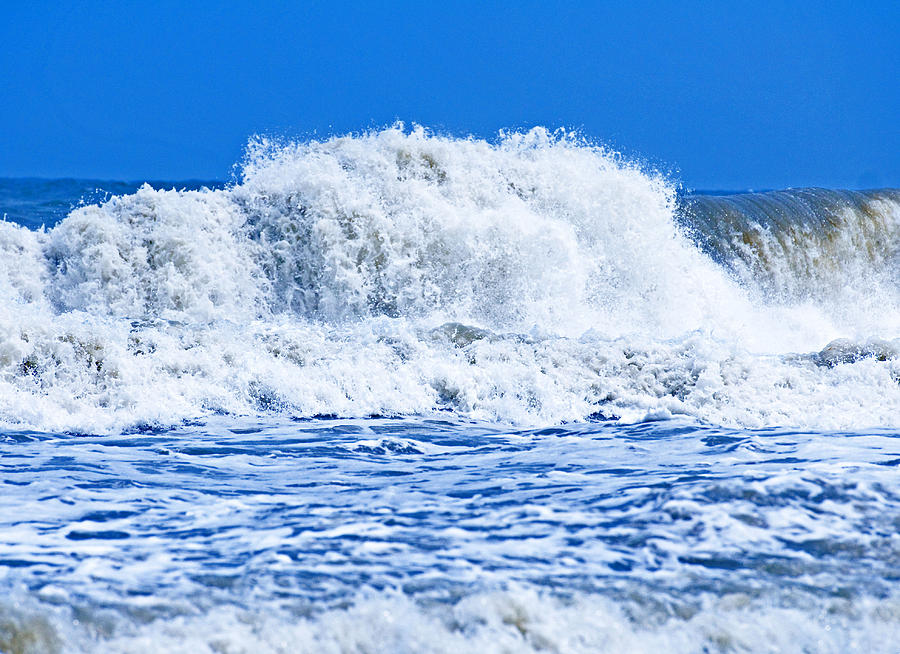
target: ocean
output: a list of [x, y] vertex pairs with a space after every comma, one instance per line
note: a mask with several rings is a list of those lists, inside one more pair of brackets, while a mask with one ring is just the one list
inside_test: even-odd
[[580, 136], [536, 128], [485, 141], [396, 127], [306, 143], [254, 139], [230, 183], [0, 179], [0, 647], [0, 653], [271, 653], [642, 652], [899, 652], [900, 627], [900, 189], [697, 193]]

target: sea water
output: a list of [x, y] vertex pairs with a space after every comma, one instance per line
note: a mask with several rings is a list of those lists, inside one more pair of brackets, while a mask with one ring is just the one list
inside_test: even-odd
[[486, 141], [445, 137], [399, 126], [360, 135], [301, 143], [254, 140], [234, 182], [137, 185], [71, 180], [0, 180], [0, 246], [0, 652], [659, 652], [892, 652], [900, 641], [900, 439], [900, 239], [900, 191], [794, 190], [726, 195], [685, 194], [667, 179], [575, 136], [538, 129]]

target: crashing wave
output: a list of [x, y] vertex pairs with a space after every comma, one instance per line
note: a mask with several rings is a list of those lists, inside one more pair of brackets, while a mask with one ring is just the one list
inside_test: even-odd
[[838, 357], [826, 366], [789, 352], [816, 352], [839, 337], [862, 343], [898, 335], [895, 237], [899, 203], [895, 192], [864, 194], [813, 191], [745, 198], [692, 198], [688, 212], [668, 182], [574, 136], [540, 130], [505, 135], [497, 142], [443, 137], [399, 126], [362, 135], [301, 143], [252, 142], [238, 183], [225, 189], [186, 191], [141, 190], [76, 210], [48, 232], [0, 222], [0, 418], [6, 423], [56, 430], [113, 431], [143, 423], [168, 423], [216, 412], [356, 415], [425, 413], [444, 409], [478, 419], [544, 424], [603, 416], [630, 420], [677, 414], [732, 425], [895, 425], [900, 405], [895, 355]]

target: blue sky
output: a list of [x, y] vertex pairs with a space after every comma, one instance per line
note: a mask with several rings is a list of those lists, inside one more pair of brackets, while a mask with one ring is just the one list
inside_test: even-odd
[[691, 189], [739, 189], [813, 185], [841, 187], [900, 186], [900, 3], [879, 1], [846, 3], [482, 2], [5, 2], [0, 23], [0, 176], [66, 176], [129, 179], [228, 179], [248, 137], [258, 132], [307, 139], [381, 126], [400, 120], [420, 123], [440, 132], [493, 138], [499, 129], [540, 126], [578, 128], [588, 137], [667, 172]]

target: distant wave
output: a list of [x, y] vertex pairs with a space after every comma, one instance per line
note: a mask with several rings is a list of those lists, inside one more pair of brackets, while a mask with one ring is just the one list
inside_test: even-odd
[[600, 147], [541, 129], [507, 135], [496, 144], [395, 127], [358, 136], [300, 143], [252, 142], [238, 183], [226, 188], [185, 191], [142, 189], [77, 209], [46, 232], [0, 222], [0, 418], [4, 423], [58, 430], [113, 431], [143, 424], [167, 424], [215, 412], [356, 415], [438, 412], [516, 423], [543, 424], [598, 418], [636, 420], [680, 415], [730, 425], [895, 426], [900, 422], [900, 365], [895, 356], [900, 319], [897, 253], [898, 191], [849, 192], [812, 189], [732, 196], [678, 198], [671, 184]]
[[721, 196], [690, 196], [683, 199], [680, 214], [702, 247], [737, 276], [746, 286], [759, 286], [770, 300], [795, 301], [807, 298], [826, 303], [853, 303], [847, 292], [850, 286], [857, 300], [895, 303], [900, 283], [900, 190], [843, 191], [813, 188]]

